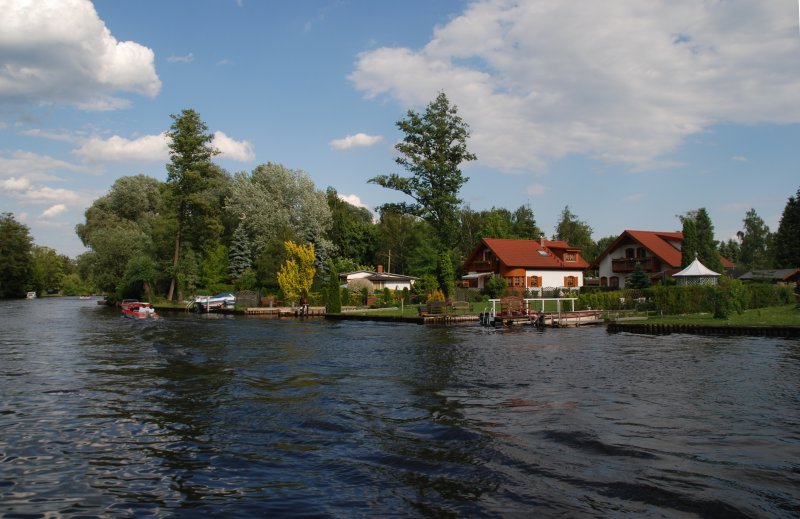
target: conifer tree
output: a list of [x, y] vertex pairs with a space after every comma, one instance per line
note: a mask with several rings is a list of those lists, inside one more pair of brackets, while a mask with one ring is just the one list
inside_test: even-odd
[[782, 214], [778, 229], [774, 237], [775, 261], [775, 266], [779, 268], [795, 268], [800, 267], [800, 187], [797, 192], [796, 196], [789, 198]]
[[241, 222], [237, 227], [234, 233], [229, 256], [229, 272], [232, 279], [236, 279], [246, 270], [251, 267], [251, 253], [248, 236], [244, 226]]
[[646, 288], [650, 285], [650, 281], [642, 266], [640, 262], [637, 261], [634, 267], [633, 271], [626, 281], [626, 287], [634, 289], [641, 289]]
[[342, 304], [339, 277], [335, 264], [331, 261], [329, 264], [329, 278], [327, 286], [327, 311], [331, 313], [340, 313]]

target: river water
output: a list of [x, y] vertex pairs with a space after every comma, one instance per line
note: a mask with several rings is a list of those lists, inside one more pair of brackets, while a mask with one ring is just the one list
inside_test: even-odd
[[569, 329], [488, 329], [473, 325], [438, 327], [352, 322], [304, 321], [176, 314], [155, 322], [134, 322], [92, 301], [65, 298], [0, 302], [0, 515], [11, 517], [193, 517], [202, 516], [443, 517], [797, 517], [800, 513], [800, 340], [610, 334], [601, 327]]

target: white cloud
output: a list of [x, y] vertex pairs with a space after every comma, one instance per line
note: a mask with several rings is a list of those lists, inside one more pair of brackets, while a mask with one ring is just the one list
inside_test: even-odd
[[640, 193], [635, 193], [624, 197], [624, 200], [629, 201], [636, 201], [641, 200], [644, 196], [644, 194]]
[[27, 189], [30, 185], [30, 181], [25, 178], [17, 178], [13, 177], [0, 182], [0, 189], [4, 190], [13, 191], [19, 191]]
[[194, 56], [192, 52], [184, 56], [178, 56], [172, 55], [167, 58], [167, 61], [171, 63], [180, 62], [185, 63], [189, 63], [194, 61]]
[[359, 197], [355, 194], [347, 195], [337, 194], [338, 198], [356, 207], [359, 207], [371, 210], [369, 206], [361, 201]]
[[800, 123], [800, 106], [795, 99], [800, 87], [800, 39], [797, 35], [796, 12], [790, 2], [756, 2], [733, 0], [723, 2], [618, 0], [614, 2], [576, 2], [481, 0], [471, 3], [462, 15], [435, 29], [431, 39], [423, 49], [381, 48], [361, 54], [349, 79], [369, 98], [388, 95], [406, 106], [422, 107], [444, 90], [471, 128], [470, 148], [484, 164], [503, 169], [543, 170], [548, 162], [574, 153], [609, 162], [624, 163], [635, 169], [652, 166], [691, 135], [718, 123]]
[[64, 204], [55, 204], [42, 212], [41, 217], [47, 219], [54, 217], [58, 215], [67, 211], [67, 206]]
[[168, 138], [166, 133], [155, 135], [147, 135], [133, 139], [129, 139], [115, 135], [109, 138], [91, 137], [82, 141], [79, 147], [71, 152], [85, 162], [95, 163], [106, 162], [149, 162], [153, 161], [166, 162], [169, 157]]
[[128, 105], [128, 101], [114, 96], [116, 92], [132, 92], [154, 97], [162, 87], [154, 66], [154, 54], [152, 50], [133, 41], [118, 41], [99, 18], [90, 0], [41, 0], [22, 2], [15, 0], [0, 0], [0, 52], [3, 64], [0, 68], [0, 102], [14, 105], [64, 103], [73, 104], [82, 109], [101, 110], [119, 109]]
[[255, 156], [250, 142], [246, 140], [242, 141], [237, 141], [229, 137], [224, 133], [220, 131], [215, 131], [213, 138], [212, 145], [220, 151], [223, 157], [240, 162], [245, 162], [253, 160]]
[[57, 178], [53, 172], [60, 170], [78, 172], [86, 170], [80, 166], [56, 159], [46, 155], [42, 155], [21, 150], [16, 150], [9, 155], [0, 152], [0, 177], [15, 177], [19, 179], [53, 180]]
[[532, 184], [527, 187], [527, 194], [530, 196], [535, 196], [540, 195], [546, 192], [548, 188], [541, 184]]
[[748, 158], [744, 156], [738, 155], [732, 157], [732, 160], [742, 162], [748, 162]]
[[344, 138], [330, 141], [330, 147], [335, 150], [346, 150], [358, 147], [366, 147], [374, 145], [383, 141], [385, 137], [381, 136], [373, 136], [362, 133], [358, 133], [354, 135], [349, 135]]

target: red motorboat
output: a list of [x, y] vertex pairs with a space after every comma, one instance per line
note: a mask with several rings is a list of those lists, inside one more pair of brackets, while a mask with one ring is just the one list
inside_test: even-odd
[[160, 318], [150, 303], [145, 302], [141, 302], [137, 300], [123, 300], [120, 305], [122, 314], [125, 317], [136, 319], [156, 319]]

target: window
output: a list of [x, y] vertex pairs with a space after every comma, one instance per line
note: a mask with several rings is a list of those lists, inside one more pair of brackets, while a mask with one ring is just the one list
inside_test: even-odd
[[619, 286], [619, 277], [617, 276], [613, 276], [609, 278], [609, 286], [611, 287], [618, 288]]
[[636, 251], [636, 254], [637, 258], [645, 258], [646, 256], [646, 249], [643, 247], [638, 247]]
[[542, 278], [539, 276], [530, 276], [528, 279], [528, 286], [531, 287], [540, 287], [542, 284]]
[[635, 249], [633, 248], [627, 248], [625, 251], [625, 257], [629, 259], [631, 259], [635, 257]]
[[576, 276], [565, 276], [564, 279], [564, 286], [569, 287], [577, 287], [578, 285], [578, 277]]
[[600, 278], [600, 285], [604, 287], [607, 286], [608, 286], [608, 278], [604, 276]]
[[565, 261], [569, 262], [573, 262], [576, 261], [576, 254], [574, 253], [569, 252], [565, 253]]
[[550, 255], [548, 253], [546, 250], [542, 249], [538, 249], [538, 253], [542, 256], [546, 257]]

